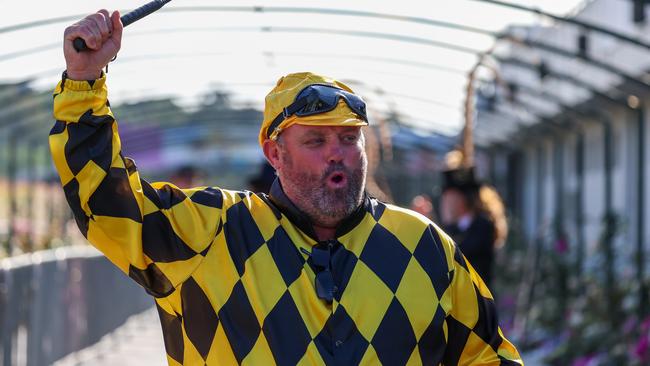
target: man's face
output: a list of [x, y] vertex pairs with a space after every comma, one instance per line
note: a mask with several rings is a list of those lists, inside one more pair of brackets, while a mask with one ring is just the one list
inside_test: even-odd
[[[334, 227], [339, 221], [353, 212], [362, 201], [367, 169], [367, 159], [364, 148], [364, 140], [360, 127], [324, 126], [313, 126], [293, 125], [282, 132], [279, 141], [271, 142], [271, 161], [277, 171], [284, 190], [288, 197], [319, 226]], [[277, 156], [273, 156], [273, 149], [276, 149]]]

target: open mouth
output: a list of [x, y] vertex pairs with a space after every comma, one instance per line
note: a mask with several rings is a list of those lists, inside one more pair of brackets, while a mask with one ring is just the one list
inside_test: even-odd
[[347, 178], [345, 174], [341, 172], [334, 172], [329, 176], [328, 180], [327, 180], [330, 186], [334, 188], [339, 188], [345, 186], [347, 182]]

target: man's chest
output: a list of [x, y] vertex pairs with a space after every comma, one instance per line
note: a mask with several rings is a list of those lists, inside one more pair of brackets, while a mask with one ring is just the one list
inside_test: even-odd
[[[448, 278], [443, 276], [433, 281], [423, 257], [391, 247], [391, 243], [379, 243], [368, 249], [369, 242], [355, 253], [339, 243], [328, 250], [328, 266], [315, 266], [308, 253], [302, 253], [286, 232], [277, 229], [273, 236], [251, 250], [228, 242], [226, 235], [216, 239], [202, 264], [168, 301], [181, 320], [185, 338], [206, 356], [229, 351], [237, 362], [260, 357], [265, 354], [282, 363], [295, 364], [307, 357], [315, 357], [327, 363], [339, 363], [342, 358], [357, 364], [364, 360], [380, 360], [385, 363], [401, 364], [419, 355], [418, 345], [424, 342], [444, 342], [443, 324], [446, 313], [439, 299], [443, 296]], [[333, 296], [331, 302], [320, 298], [317, 290], [319, 278], [326, 272], [330, 272]]]

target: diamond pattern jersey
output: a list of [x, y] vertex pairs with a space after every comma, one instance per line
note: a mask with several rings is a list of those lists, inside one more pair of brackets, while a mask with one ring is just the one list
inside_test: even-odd
[[376, 365], [415, 365], [522, 364], [517, 351], [498, 328], [494, 301], [489, 291], [448, 236], [423, 216], [367, 197], [352, 226], [332, 241], [330, 263], [335, 288], [332, 302], [318, 298], [314, 283], [317, 270], [307, 253], [319, 244], [282, 206], [274, 203], [278, 197], [207, 187], [182, 190], [169, 183], [149, 183], [141, 178], [133, 161], [122, 156], [117, 126], [109, 107], [105, 76], [95, 81], [62, 80], [54, 91], [54, 114], [56, 121], [49, 138], [53, 157], [68, 201], [82, 234], [124, 272], [156, 299], [169, 365]]

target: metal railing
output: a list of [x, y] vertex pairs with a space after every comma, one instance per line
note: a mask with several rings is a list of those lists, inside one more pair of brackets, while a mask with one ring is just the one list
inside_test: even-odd
[[96, 342], [104, 335], [121, 325], [131, 315], [139, 313], [153, 305], [151, 297], [141, 288], [131, 281], [103, 256], [92, 247], [66, 247], [53, 250], [44, 251], [3, 259], [0, 264], [0, 364], [6, 366], [35, 366], [48, 365], [72, 352], [77, 351]]

